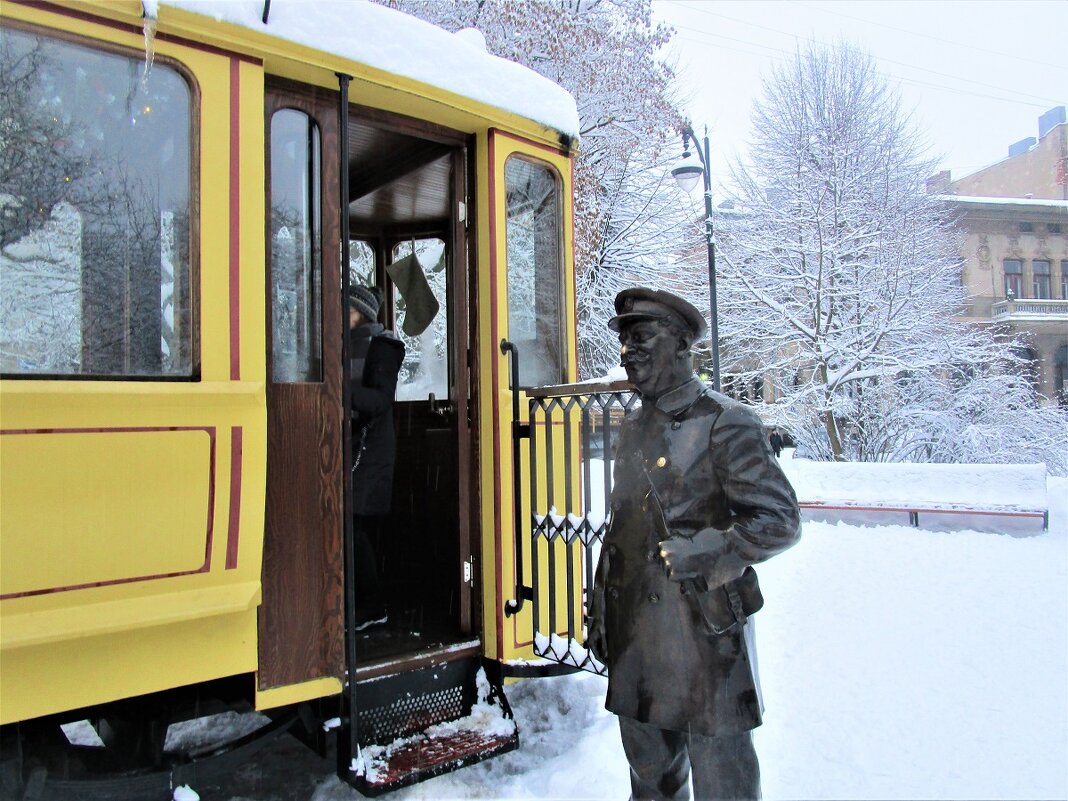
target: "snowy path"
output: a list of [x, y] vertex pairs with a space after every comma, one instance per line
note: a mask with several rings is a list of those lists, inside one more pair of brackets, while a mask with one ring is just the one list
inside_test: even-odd
[[[1050, 479], [1051, 525], [1048, 534], [1027, 539], [972, 532], [936, 533], [896, 526], [867, 527], [806, 523], [802, 544], [760, 569], [768, 606], [759, 614], [760, 668], [767, 710], [765, 725], [756, 732], [766, 799], [1039, 799], [1068, 797], [1068, 546], [1067, 481]], [[520, 751], [386, 796], [390, 801], [463, 799], [626, 799], [627, 771], [613, 717], [602, 710], [604, 681], [590, 675], [560, 679], [527, 681], [509, 689], [523, 738]], [[349, 801], [360, 797], [331, 777], [319, 782], [313, 801]]]

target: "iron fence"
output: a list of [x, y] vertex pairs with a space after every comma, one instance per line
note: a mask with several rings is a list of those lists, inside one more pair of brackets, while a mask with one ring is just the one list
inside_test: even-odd
[[579, 385], [528, 390], [528, 423], [517, 430], [517, 436], [527, 439], [526, 471], [526, 487], [517, 487], [517, 501], [521, 496], [529, 517], [517, 535], [516, 552], [525, 556], [519, 559], [517, 597], [531, 599], [532, 638], [536, 655], [570, 667], [603, 674], [606, 669], [585, 649], [586, 619], [597, 561], [608, 523], [612, 457], [622, 417], [639, 403], [635, 392], [619, 385]]

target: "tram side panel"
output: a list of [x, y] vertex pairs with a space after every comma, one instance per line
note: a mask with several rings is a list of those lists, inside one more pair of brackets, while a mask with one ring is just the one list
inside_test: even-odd
[[[4, 379], [0, 399], [0, 507], [3, 511], [0, 571], [0, 722], [5, 723], [255, 670], [263, 523], [266, 425], [264, 383], [263, 196], [239, 192], [241, 184], [262, 186], [262, 73], [256, 62], [157, 38], [152, 77], [138, 86], [144, 57], [143, 30], [134, 24], [99, 24], [73, 14], [10, 3], [4, 9], [4, 37], [43, 59], [37, 90], [62, 102], [54, 117], [67, 121], [72, 150], [99, 156], [97, 184], [90, 174], [71, 176], [87, 188], [16, 244], [24, 255], [59, 246], [69, 278], [66, 324], [36, 338], [4, 320]], [[21, 291], [23, 317], [43, 319], [42, 298], [11, 264], [4, 264], [5, 292]], [[91, 140], [114, 141], [121, 126], [128, 171], [120, 170], [118, 154], [93, 150]], [[188, 182], [187, 200], [177, 204], [168, 181]], [[137, 154], [163, 165], [155, 175], [138, 167]], [[169, 101], [179, 105], [188, 136], [182, 136]], [[62, 339], [59, 359], [44, 346]], [[39, 273], [52, 263], [42, 255], [33, 266]], [[153, 124], [153, 114], [170, 118], [169, 125]], [[108, 105], [117, 98], [128, 107], [117, 112]], [[125, 88], [107, 84], [134, 75]], [[12, 356], [12, 338], [22, 351]]]

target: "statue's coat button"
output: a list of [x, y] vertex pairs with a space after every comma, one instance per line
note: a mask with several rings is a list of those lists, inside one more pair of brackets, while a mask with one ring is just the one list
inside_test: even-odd
[[649, 602], [655, 604], [660, 600], [659, 595], [655, 593], [651, 593], [648, 598]]
[[657, 467], [662, 468], [666, 466], [668, 462], [666, 458], [662, 456], [657, 459], [656, 463]]

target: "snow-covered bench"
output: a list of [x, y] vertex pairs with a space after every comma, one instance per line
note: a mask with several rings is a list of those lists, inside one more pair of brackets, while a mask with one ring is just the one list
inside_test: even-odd
[[1028, 529], [1048, 529], [1048, 505], [1046, 491], [1046, 470], [1044, 465], [997, 465], [836, 463], [783, 459], [782, 465], [797, 493], [800, 505], [810, 519], [851, 518], [868, 513], [884, 522], [889, 514], [907, 515], [912, 526], [928, 528], [978, 528], [1020, 533], [1021, 523]]

